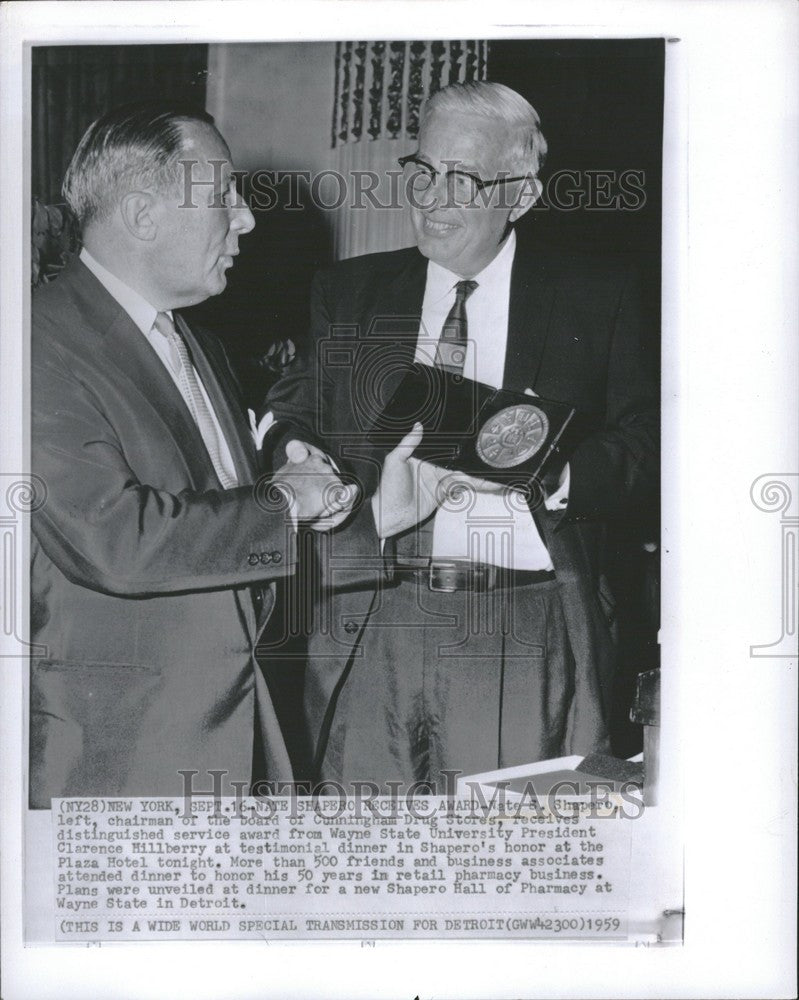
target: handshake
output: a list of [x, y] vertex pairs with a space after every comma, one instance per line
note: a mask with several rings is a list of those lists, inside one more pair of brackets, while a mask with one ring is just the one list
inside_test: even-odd
[[[501, 493], [505, 487], [459, 473], [445, 470], [413, 457], [413, 452], [422, 441], [423, 431], [421, 424], [417, 424], [385, 459], [378, 489], [371, 499], [372, 510], [379, 537], [386, 538], [406, 530], [427, 519], [451, 492], [466, 488], [480, 492]], [[285, 496], [293, 520], [316, 531], [327, 531], [343, 523], [351, 513], [358, 498], [358, 486], [344, 482], [326, 454], [313, 445], [291, 439], [286, 447], [287, 462], [273, 474], [270, 486]]]

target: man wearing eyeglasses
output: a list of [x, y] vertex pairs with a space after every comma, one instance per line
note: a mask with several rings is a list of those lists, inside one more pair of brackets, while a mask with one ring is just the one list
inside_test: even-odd
[[[277, 386], [269, 402], [277, 419], [288, 420], [360, 479], [366, 497], [374, 493], [381, 465], [367, 435], [386, 399], [392, 375], [414, 360], [493, 386], [567, 403], [577, 410], [580, 433], [575, 446], [550, 468], [543, 484], [543, 502], [530, 502], [518, 492], [460, 476], [461, 489], [445, 489], [442, 472], [410, 455], [422, 436], [418, 428], [405, 440], [406, 486], [375, 511], [393, 584], [376, 592], [343, 586], [324, 595], [311, 637], [305, 696], [306, 714], [319, 776], [331, 781], [426, 782], [441, 794], [452, 788], [443, 772], [477, 773], [565, 755], [607, 751], [615, 658], [614, 605], [602, 571], [606, 520], [654, 501], [657, 464], [657, 395], [635, 284], [626, 268], [574, 254], [561, 254], [517, 238], [513, 225], [530, 210], [542, 190], [538, 176], [547, 147], [536, 112], [522, 96], [497, 83], [452, 85], [432, 96], [425, 108], [416, 152], [401, 159], [417, 247], [347, 260], [316, 276], [312, 297], [313, 349], [304, 366]], [[401, 531], [409, 504], [416, 506], [416, 527]]]

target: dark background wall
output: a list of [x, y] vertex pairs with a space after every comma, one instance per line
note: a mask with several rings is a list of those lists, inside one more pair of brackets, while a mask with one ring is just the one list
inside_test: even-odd
[[46, 204], [61, 202], [61, 182], [74, 149], [88, 125], [108, 109], [128, 101], [170, 98], [205, 106], [208, 45], [127, 45], [39, 46], [32, 48], [32, 151], [31, 194]]
[[[541, 205], [520, 222], [548, 242], [564, 248], [627, 257], [636, 263], [642, 281], [654, 362], [659, 361], [662, 191], [662, 123], [665, 41], [661, 39], [607, 41], [569, 40], [491, 42], [488, 75], [522, 93], [538, 111], [549, 149], [544, 171], [545, 195]], [[658, 666], [659, 551], [650, 544], [659, 538], [659, 511], [640, 511], [637, 523], [610, 524], [608, 568], [619, 609], [620, 668], [618, 672], [612, 735], [615, 754], [626, 757], [640, 751], [641, 729], [628, 721], [638, 673]], [[609, 198], [590, 194], [595, 182], [585, 172], [597, 170], [613, 178], [633, 169], [644, 177], [643, 194], [626, 200], [636, 208], [602, 208]], [[578, 207], [569, 211], [555, 204], [558, 187], [565, 202], [581, 199]], [[558, 186], [552, 179], [565, 171], [575, 172], [578, 182], [569, 177]], [[612, 181], [603, 190], [611, 195], [619, 190]]]

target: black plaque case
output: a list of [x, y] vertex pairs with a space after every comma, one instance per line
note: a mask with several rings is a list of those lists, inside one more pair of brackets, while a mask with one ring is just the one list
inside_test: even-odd
[[569, 440], [568, 430], [572, 429], [575, 409], [567, 404], [491, 386], [417, 362], [410, 368], [374, 423], [369, 434], [370, 443], [388, 452], [419, 422], [424, 426], [424, 438], [413, 455], [444, 468], [506, 485], [523, 485], [542, 477]]

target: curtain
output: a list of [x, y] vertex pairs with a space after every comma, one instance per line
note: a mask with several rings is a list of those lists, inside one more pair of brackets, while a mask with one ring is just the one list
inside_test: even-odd
[[336, 259], [412, 245], [413, 237], [402, 194], [397, 158], [415, 148], [423, 104], [428, 97], [446, 85], [487, 78], [488, 45], [486, 41], [340, 42], [336, 44], [331, 137], [334, 169], [343, 179], [341, 190], [347, 197], [335, 211], [333, 228]]
[[206, 95], [207, 45], [87, 45], [83, 46], [37, 46], [32, 49], [32, 195], [47, 204], [61, 202], [61, 183], [69, 161], [81, 136], [91, 122], [113, 106], [134, 100], [171, 99], [190, 102], [204, 109]]

